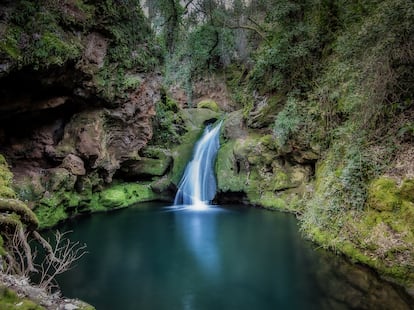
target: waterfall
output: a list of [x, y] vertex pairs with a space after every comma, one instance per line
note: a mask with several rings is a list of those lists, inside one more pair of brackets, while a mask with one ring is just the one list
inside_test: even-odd
[[219, 146], [219, 133], [222, 122], [221, 122], [215, 126], [208, 125], [204, 131], [202, 136], [195, 146], [192, 160], [187, 165], [183, 176], [179, 184], [179, 188], [174, 201], [174, 205], [190, 205], [195, 208], [206, 208], [215, 196], [216, 190], [216, 182], [214, 172], [214, 165], [215, 159]]

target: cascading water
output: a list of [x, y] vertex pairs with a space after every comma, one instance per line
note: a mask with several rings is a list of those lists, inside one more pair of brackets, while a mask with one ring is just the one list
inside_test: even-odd
[[221, 122], [215, 126], [208, 125], [199, 141], [196, 143], [193, 158], [187, 165], [183, 176], [179, 184], [178, 191], [175, 198], [174, 205], [189, 205], [193, 208], [201, 209], [206, 208], [214, 197], [216, 192], [216, 182], [214, 174], [214, 162], [219, 146], [219, 134], [222, 122]]

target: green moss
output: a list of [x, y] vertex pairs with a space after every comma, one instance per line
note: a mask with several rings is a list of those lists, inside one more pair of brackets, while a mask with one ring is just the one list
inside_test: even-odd
[[92, 192], [89, 188], [80, 193], [65, 191], [61, 191], [55, 192], [48, 197], [41, 199], [38, 205], [34, 210], [40, 223], [40, 228], [51, 227], [64, 220], [79, 213], [106, 211], [110, 209], [115, 209], [129, 206], [136, 203], [150, 201], [157, 199], [157, 195], [152, 190], [149, 183], [123, 183], [119, 184], [115, 184], [101, 191]]
[[139, 174], [149, 176], [163, 176], [166, 172], [170, 166], [172, 162], [171, 154], [168, 154], [168, 151], [160, 148], [153, 147], [149, 147], [142, 150], [142, 157], [138, 160], [133, 163], [129, 169], [133, 169], [135, 174]]
[[221, 114], [208, 109], [202, 109], [190, 108], [192, 109], [188, 109], [182, 110], [183, 118], [185, 119], [187, 127], [194, 129], [201, 130], [204, 128], [204, 125], [206, 121], [210, 120], [219, 119], [221, 116]]
[[0, 234], [0, 256], [2, 256], [6, 255], [7, 252], [6, 251], [3, 246], [4, 246], [4, 241], [2, 236]]
[[17, 309], [28, 310], [44, 310], [45, 308], [36, 304], [32, 301], [25, 298], [22, 298], [18, 296], [15, 292], [5, 287], [1, 286], [0, 287], [0, 309], [5, 310], [13, 310]]
[[219, 112], [220, 110], [219, 106], [218, 105], [214, 100], [210, 99], [206, 99], [201, 101], [197, 104], [197, 108], [202, 108], [211, 110], [215, 112]]
[[272, 192], [265, 192], [261, 197], [259, 203], [260, 201], [260, 205], [261, 205], [268, 208], [272, 208], [280, 210], [286, 210], [287, 208], [287, 202], [283, 199], [279, 197], [278, 197]]
[[103, 206], [110, 208], [114, 208], [122, 206], [127, 200], [127, 193], [125, 189], [121, 186], [122, 187], [118, 186], [117, 187], [113, 187], [105, 190], [100, 193], [100, 202], [101, 200]]
[[401, 206], [401, 200], [398, 194], [398, 190], [397, 185], [395, 180], [385, 177], [381, 177], [371, 183], [368, 192], [368, 199], [367, 204], [372, 208], [376, 209], [380, 211], [391, 211]]
[[30, 210], [26, 204], [19, 200], [15, 199], [8, 199], [0, 198], [0, 212], [8, 213], [12, 213], [18, 215], [22, 223], [32, 227], [33, 228], [37, 228], [38, 224], [38, 220], [32, 210]]
[[192, 154], [194, 146], [202, 131], [198, 130], [194, 130], [188, 132], [183, 138], [183, 143], [173, 149], [172, 155], [173, 157], [173, 165], [170, 178], [173, 184], [178, 184], [181, 178], [185, 168], [187, 164], [190, 161]]
[[108, 208], [113, 208], [126, 207], [135, 203], [142, 202], [150, 201], [156, 199], [156, 194], [150, 189], [150, 184], [128, 183], [123, 183], [112, 186], [100, 192], [99, 197], [100, 195], [99, 202], [103, 207]]
[[411, 202], [414, 202], [414, 179], [405, 179], [403, 182], [399, 191], [399, 194], [402, 199], [407, 200]]
[[178, 108], [177, 102], [165, 94], [165, 90], [161, 90], [162, 94], [161, 100], [156, 103], [156, 114], [153, 120], [153, 128], [154, 134], [150, 144], [159, 145], [163, 147], [167, 147], [171, 145], [177, 144], [181, 142], [181, 137], [185, 132], [185, 124], [182, 113]]
[[12, 180], [13, 176], [9, 169], [8, 165], [3, 155], [0, 154], [0, 197], [7, 198], [15, 198], [16, 196], [15, 192], [14, 191], [11, 187]]
[[0, 39], [0, 53], [4, 53], [5, 54], [12, 59], [16, 61], [22, 60], [21, 59], [21, 52], [18, 45], [18, 38], [19, 38], [21, 34], [21, 30], [19, 28], [15, 27], [10, 27], [10, 25], [7, 29], [5, 34]]
[[288, 175], [284, 172], [282, 171], [278, 171], [274, 173], [273, 184], [273, 190], [278, 190], [285, 189], [290, 187], [290, 179]]
[[[356, 248], [354, 244], [348, 241], [345, 241], [345, 242], [337, 244], [337, 250], [338, 250], [349, 257], [350, 258], [355, 262], [359, 262], [363, 263], [372, 267], [378, 267], [378, 265], [375, 260], [375, 259], [368, 257], [369, 256], [363, 254], [360, 250]], [[328, 235], [327, 238], [329, 238]]]
[[80, 310], [95, 310], [96, 308], [88, 304], [82, 304], [79, 309]]
[[60, 204], [60, 201], [55, 197], [50, 198], [45, 198], [40, 201], [40, 205], [35, 208], [34, 211], [39, 221], [39, 227], [42, 228], [51, 227], [68, 218], [68, 215], [65, 209], [64, 205], [55, 203], [58, 201]]
[[276, 141], [274, 136], [269, 134], [270, 135], [265, 135], [260, 138], [260, 143], [264, 145], [267, 149], [272, 150], [276, 150]]
[[219, 191], [224, 192], [243, 192], [247, 189], [248, 181], [247, 170], [243, 166], [243, 162], [238, 162], [235, 156], [234, 151], [237, 140], [230, 140], [222, 145], [218, 151], [216, 163], [215, 170], [217, 174], [217, 186]]
[[37, 40], [34, 46], [33, 55], [34, 61], [39, 64], [54, 65], [62, 65], [68, 60], [77, 58], [80, 54], [81, 50], [81, 46], [79, 42], [75, 41], [75, 39], [62, 39], [62, 36], [52, 32], [45, 32], [38, 41]]

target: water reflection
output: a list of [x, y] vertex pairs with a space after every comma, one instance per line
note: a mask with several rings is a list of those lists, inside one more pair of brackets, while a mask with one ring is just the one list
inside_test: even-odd
[[65, 295], [83, 299], [95, 305], [98, 310], [127, 309], [193, 309], [197, 310], [212, 309], [319, 309], [412, 309], [412, 299], [388, 283], [381, 281], [370, 271], [348, 263], [339, 257], [317, 251], [300, 237], [294, 217], [289, 215], [242, 207], [216, 208], [198, 212], [173, 209], [152, 207], [129, 209], [107, 214], [98, 214], [91, 217], [78, 219], [65, 225], [61, 230], [75, 230], [72, 239], [87, 243], [90, 254], [79, 261], [77, 267], [59, 279]]
[[188, 249], [195, 258], [199, 265], [201, 271], [207, 276], [214, 277], [221, 272], [219, 259], [220, 261], [219, 252], [217, 247], [216, 224], [216, 216], [217, 212], [211, 211], [202, 212], [189, 210], [190, 211], [180, 211], [181, 214], [176, 213], [175, 219], [178, 226], [181, 231], [181, 238], [184, 239]]
[[403, 292], [400, 288], [382, 280], [371, 270], [363, 266], [353, 264], [342, 258], [326, 252], [320, 252], [318, 258], [318, 268], [314, 270], [316, 279], [324, 295], [321, 305], [321, 309], [390, 309], [397, 310], [414, 309], [414, 300]]

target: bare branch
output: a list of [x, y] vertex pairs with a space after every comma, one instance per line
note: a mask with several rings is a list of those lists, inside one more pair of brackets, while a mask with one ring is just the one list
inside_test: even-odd
[[54, 287], [54, 284], [56, 276], [66, 271], [70, 270], [73, 266], [73, 264], [87, 253], [85, 244], [81, 244], [78, 242], [73, 242], [64, 236], [70, 232], [60, 233], [58, 230], [55, 234], [55, 240], [56, 242], [49, 255], [46, 256], [44, 260], [41, 264], [41, 278], [39, 286], [46, 289], [50, 289]]
[[54, 255], [52, 246], [36, 231], [33, 231], [33, 235], [35, 238], [43, 247], [48, 253], [51, 257], [52, 262], [54, 260], [56, 260], [58, 263], [59, 261]]

